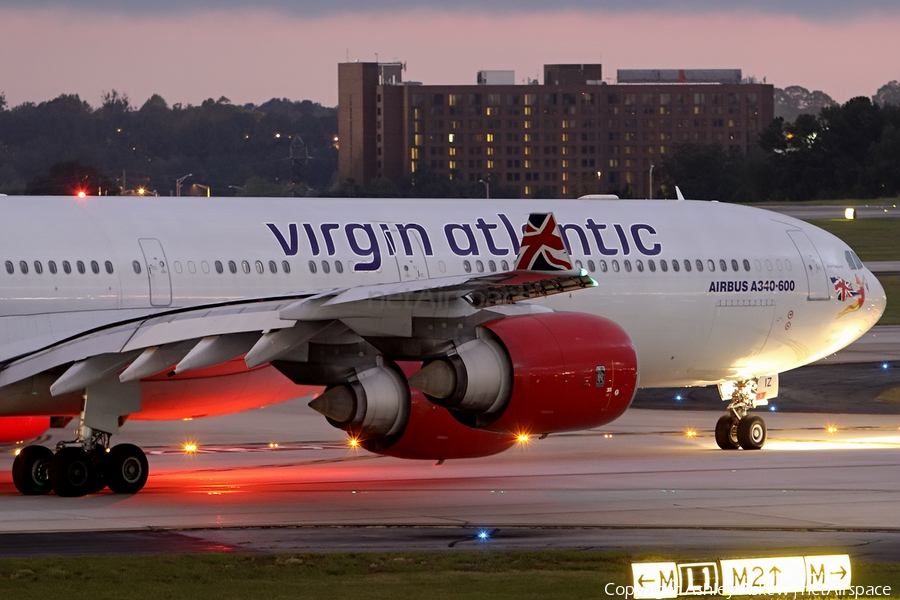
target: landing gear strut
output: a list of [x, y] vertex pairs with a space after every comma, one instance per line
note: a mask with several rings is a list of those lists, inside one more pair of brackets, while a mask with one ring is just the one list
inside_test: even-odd
[[740, 448], [747, 450], [761, 449], [766, 441], [767, 433], [765, 422], [761, 417], [754, 415], [747, 415], [749, 410], [756, 407], [756, 389], [758, 384], [757, 380], [743, 380], [734, 383], [727, 414], [722, 416], [717, 422], [715, 430], [715, 436], [717, 444], [722, 450], [734, 450]]

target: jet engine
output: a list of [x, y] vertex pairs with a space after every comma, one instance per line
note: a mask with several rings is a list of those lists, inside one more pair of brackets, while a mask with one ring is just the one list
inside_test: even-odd
[[448, 408], [456, 419], [467, 426], [517, 434], [530, 434], [587, 429], [607, 423], [620, 416], [631, 403], [637, 384], [637, 357], [632, 341], [622, 328], [608, 319], [583, 313], [546, 313], [511, 317], [486, 323], [476, 329], [477, 338], [457, 347], [455, 352], [428, 363], [409, 380], [410, 385], [422, 391], [432, 403]]
[[418, 369], [419, 363], [403, 363], [403, 367], [383, 361], [378, 367], [362, 372], [354, 380], [328, 387], [325, 392], [310, 403], [310, 407], [326, 416], [332, 425], [346, 431], [365, 449], [374, 453], [400, 458], [436, 460], [481, 457], [500, 453], [516, 443], [515, 437], [508, 434], [476, 430], [461, 424], [442, 408], [426, 400], [422, 393], [408, 387], [405, 375]]

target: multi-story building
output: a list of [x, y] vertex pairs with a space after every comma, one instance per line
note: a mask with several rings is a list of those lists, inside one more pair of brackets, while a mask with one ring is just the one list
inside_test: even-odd
[[[596, 193], [616, 193], [638, 197], [649, 197], [652, 172], [677, 143], [718, 143], [728, 150], [753, 151], [759, 133], [774, 117], [773, 86], [742, 79], [740, 70], [619, 70], [616, 84], [605, 83], [600, 64], [544, 66], [544, 83], [530, 82], [516, 85], [511, 71], [481, 71], [476, 85], [425, 85], [403, 81], [401, 63], [339, 63], [339, 178], [367, 185], [380, 176], [395, 181], [421, 168], [472, 182], [492, 182], [515, 187], [521, 197], [572, 197]], [[659, 195], [658, 178], [652, 195]]]

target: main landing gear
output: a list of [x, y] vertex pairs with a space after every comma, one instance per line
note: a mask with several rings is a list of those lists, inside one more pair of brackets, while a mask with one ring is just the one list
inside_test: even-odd
[[57, 445], [55, 454], [46, 447], [34, 445], [23, 448], [15, 459], [12, 470], [14, 485], [23, 495], [40, 495], [55, 491], [57, 495], [67, 497], [82, 496], [100, 491], [105, 487], [116, 493], [133, 494], [142, 489], [148, 478], [148, 463], [144, 452], [138, 447], [131, 444], [120, 444], [109, 448], [109, 433], [95, 432], [82, 424], [79, 428], [78, 439], [70, 442], [61, 442]]
[[767, 433], [765, 422], [761, 417], [754, 415], [748, 415], [748, 411], [756, 406], [755, 397], [755, 389], [758, 383], [754, 380], [735, 382], [727, 414], [722, 416], [717, 422], [715, 430], [715, 438], [718, 446], [724, 450], [734, 450], [740, 448], [747, 450], [754, 450], [761, 449], [766, 441]]
[[138, 447], [131, 444], [120, 444], [110, 448], [110, 437], [117, 433], [126, 416], [141, 411], [140, 382], [121, 383], [117, 377], [108, 377], [89, 386], [85, 391], [75, 440], [57, 443], [55, 453], [46, 447], [33, 445], [23, 448], [13, 463], [13, 480], [17, 490], [26, 495], [44, 495], [53, 490], [58, 496], [75, 497], [95, 493], [107, 487], [115, 493], [132, 494], [142, 489], [148, 479], [148, 462], [144, 452]]

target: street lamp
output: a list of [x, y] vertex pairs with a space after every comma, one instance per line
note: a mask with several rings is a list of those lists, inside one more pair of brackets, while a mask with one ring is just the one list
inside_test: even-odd
[[203, 188], [206, 189], [207, 193], [206, 196], [209, 197], [210, 197], [210, 188], [211, 187], [200, 184], [193, 184], [197, 187]]
[[649, 174], [649, 199], [652, 200], [653, 198], [653, 175], [654, 165], [652, 164], [650, 165]]
[[486, 199], [490, 200], [489, 187], [489, 182], [486, 181], [482, 179], [478, 182], [484, 185], [486, 189]]
[[181, 186], [184, 180], [185, 180], [190, 177], [192, 177], [192, 174], [188, 174], [176, 180], [176, 196], [181, 196]]

